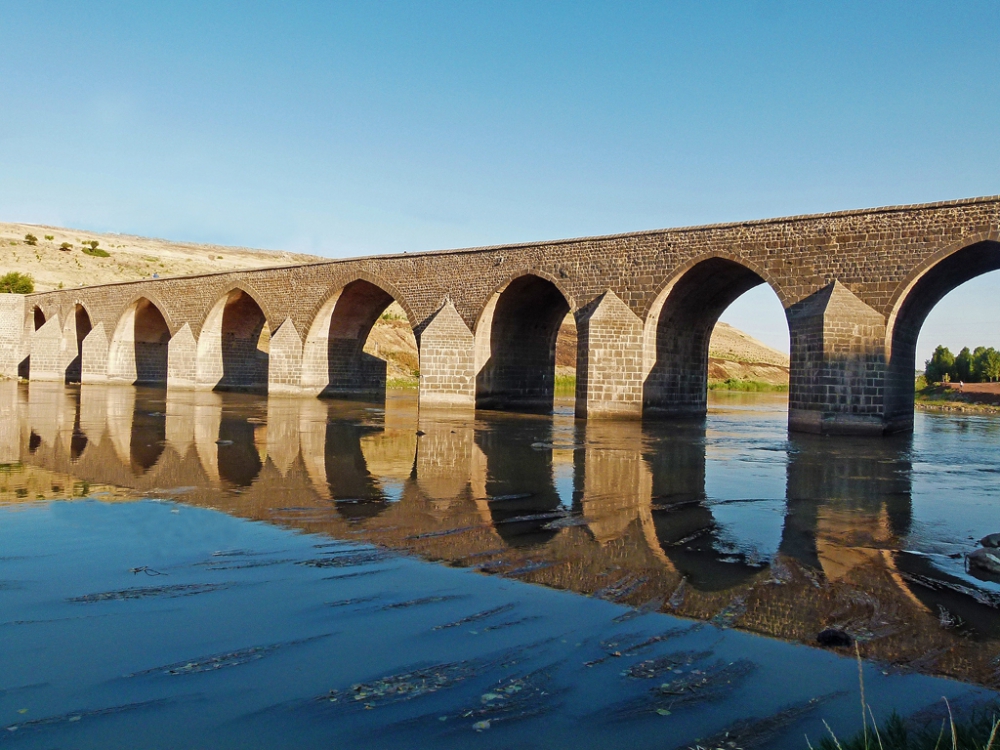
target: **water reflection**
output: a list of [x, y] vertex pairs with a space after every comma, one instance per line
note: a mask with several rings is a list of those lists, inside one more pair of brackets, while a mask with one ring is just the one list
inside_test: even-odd
[[[231, 514], [411, 551], [424, 557], [808, 643], [827, 625], [851, 631], [872, 658], [998, 685], [1000, 587], [965, 574], [955, 554], [964, 548], [946, 530], [923, 552], [914, 535], [914, 464], [922, 461], [911, 437], [856, 441], [799, 436], [789, 439], [779, 419], [731, 409], [714, 418], [686, 423], [578, 422], [566, 410], [551, 417], [417, 412], [414, 397], [394, 393], [381, 408], [369, 404], [212, 393], [178, 393], [89, 384], [75, 389], [44, 383], [0, 384], [3, 418], [0, 453], [7, 459], [95, 485], [110, 485], [222, 509]], [[948, 451], [963, 433], [957, 429], [938, 441]], [[784, 485], [783, 498], [767, 488]], [[5, 492], [2, 502], [20, 499]]]

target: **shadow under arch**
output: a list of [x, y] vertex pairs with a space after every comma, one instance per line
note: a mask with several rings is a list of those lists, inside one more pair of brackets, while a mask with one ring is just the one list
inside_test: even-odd
[[493, 294], [485, 306], [475, 326], [476, 408], [536, 412], [550, 412], [553, 408], [555, 384], [556, 344], [560, 327], [574, 305], [556, 283], [531, 270], [515, 277]]
[[980, 275], [1000, 269], [1000, 240], [986, 239], [957, 248], [945, 249], [914, 273], [898, 294], [888, 318], [886, 336], [888, 347], [888, 361], [885, 389], [885, 408], [887, 421], [912, 429], [916, 362], [916, 347], [921, 327], [934, 306], [958, 286]]
[[[32, 328], [28, 329], [30, 331], [29, 336], [40, 329], [45, 323], [47, 318], [44, 312], [40, 306], [37, 305], [32, 308], [31, 321]], [[30, 354], [22, 359], [18, 365], [18, 377], [27, 380], [30, 376]]]
[[203, 385], [210, 385], [216, 390], [234, 390], [266, 392], [269, 372], [270, 330], [267, 317], [259, 300], [248, 291], [239, 286], [232, 289], [216, 302], [205, 319], [198, 342], [198, 381]]
[[[384, 398], [387, 379], [387, 361], [364, 350], [373, 327], [389, 306], [395, 302], [403, 306], [398, 297], [378, 283], [366, 278], [357, 278], [344, 285], [324, 302], [314, 317], [306, 337], [303, 350], [302, 387], [321, 396], [332, 397]], [[409, 312], [403, 307], [407, 320], [400, 328], [399, 335], [408, 338], [415, 351], [416, 344]], [[416, 369], [416, 360], [411, 365]]]
[[544, 545], [560, 533], [560, 529], [551, 525], [551, 521], [563, 511], [561, 498], [554, 483], [553, 460], [551, 445], [552, 437], [551, 422], [524, 421], [497, 415], [490, 422], [488, 429], [476, 431], [474, 440], [486, 459], [485, 493], [490, 519], [498, 536], [509, 546], [523, 548]]
[[166, 426], [166, 406], [161, 394], [159, 399], [150, 400], [148, 393], [141, 393], [142, 398], [136, 400], [133, 412], [129, 445], [129, 456], [132, 473], [136, 477], [144, 475], [158, 463], [164, 452], [167, 443]]
[[324, 461], [327, 485], [337, 513], [347, 521], [358, 521], [376, 517], [388, 509], [390, 505], [378, 482], [368, 469], [366, 458], [362, 450], [361, 440], [364, 436], [377, 432], [378, 428], [361, 426], [347, 422], [331, 421], [326, 426], [324, 450]]
[[754, 268], [744, 260], [727, 254], [714, 253], [693, 260], [678, 271], [659, 294], [650, 308], [644, 329], [644, 361], [645, 379], [643, 395], [643, 415], [660, 416], [701, 416], [707, 413], [707, 394], [709, 363], [709, 349], [712, 333], [721, 315], [736, 299], [754, 287], [767, 283], [785, 305], [776, 285], [768, 280], [763, 269]]
[[75, 332], [76, 350], [75, 356], [70, 362], [65, 371], [65, 383], [79, 383], [82, 378], [82, 365], [83, 341], [93, 328], [91, 316], [82, 304], [78, 303], [74, 305], [73, 322]]
[[168, 352], [171, 335], [169, 327], [162, 310], [147, 297], [140, 297], [128, 306], [120, 317], [109, 347], [108, 360], [108, 376], [110, 380], [127, 382], [133, 384], [166, 387], [168, 372]]
[[767, 565], [751, 561], [744, 551], [732, 548], [723, 538], [724, 530], [717, 521], [709, 504], [705, 489], [706, 475], [706, 425], [704, 420], [694, 419], [671, 424], [668, 430], [664, 425], [650, 424], [645, 426], [648, 442], [654, 449], [646, 452], [645, 459], [652, 473], [652, 519], [657, 543], [675, 568], [694, 589], [706, 592], [722, 591], [746, 584], [761, 574]]

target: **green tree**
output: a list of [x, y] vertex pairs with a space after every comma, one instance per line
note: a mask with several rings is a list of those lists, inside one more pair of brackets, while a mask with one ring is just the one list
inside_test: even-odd
[[1000, 377], [1000, 352], [991, 347], [986, 349], [983, 355], [981, 367], [981, 373], [984, 380], [991, 382], [997, 381]]
[[979, 345], [973, 352], [972, 359], [972, 378], [973, 382], [982, 382], [987, 380], [984, 370], [985, 360], [987, 348]]
[[33, 279], [30, 275], [17, 272], [10, 272], [0, 277], [0, 293], [28, 294], [34, 292], [34, 284]]
[[940, 345], [934, 351], [931, 359], [926, 362], [925, 369], [925, 377], [929, 383], [936, 383], [945, 381], [946, 377], [950, 380], [955, 374], [955, 358], [948, 348]]
[[973, 357], [968, 347], [964, 347], [955, 359], [955, 376], [958, 380], [966, 382], [975, 382], [973, 379]]
[[37, 237], [30, 233], [25, 235], [24, 240], [27, 245], [37, 245]]

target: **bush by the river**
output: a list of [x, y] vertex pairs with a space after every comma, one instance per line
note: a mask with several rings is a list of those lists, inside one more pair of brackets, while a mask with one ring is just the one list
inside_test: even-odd
[[34, 291], [34, 284], [33, 279], [29, 274], [25, 274], [18, 272], [10, 272], [0, 277], [0, 293], [29, 294]]
[[992, 382], [1000, 380], [1000, 352], [991, 347], [977, 347], [973, 352], [966, 346], [956, 357], [946, 346], [938, 345], [931, 358], [926, 362], [924, 375], [928, 383], [951, 382]]

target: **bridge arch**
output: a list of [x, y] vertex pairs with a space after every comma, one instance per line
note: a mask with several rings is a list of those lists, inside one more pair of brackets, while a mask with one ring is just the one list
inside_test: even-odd
[[197, 348], [197, 384], [203, 388], [207, 387], [217, 390], [243, 390], [266, 391], [268, 382], [270, 341], [271, 332], [268, 315], [259, 295], [239, 284], [224, 291], [209, 311], [201, 327]]
[[556, 279], [541, 271], [530, 269], [512, 274], [489, 298], [479, 314], [475, 329], [474, 367], [476, 375], [476, 408], [534, 411], [552, 411], [555, 392], [556, 346], [560, 329], [569, 313], [577, 309], [575, 302]]
[[391, 286], [367, 274], [358, 274], [340, 286], [323, 301], [312, 318], [303, 346], [302, 373], [302, 388], [320, 395], [361, 396], [384, 397], [389, 367], [376, 341], [369, 344], [369, 338], [376, 323], [395, 302], [402, 308], [404, 321], [391, 316], [385, 320], [387, 324], [396, 328], [393, 334], [400, 338], [399, 367], [416, 371], [417, 361], [411, 361], [406, 349], [416, 350], [413, 317], [397, 291]]
[[75, 340], [75, 355], [66, 367], [65, 378], [65, 383], [78, 383], [82, 381], [83, 361], [83, 341], [90, 333], [93, 327], [92, 317], [82, 302], [76, 301], [73, 306], [66, 327], [72, 329]]
[[784, 310], [787, 301], [780, 287], [764, 268], [742, 257], [723, 251], [715, 251], [690, 260], [675, 271], [661, 289], [650, 306], [643, 327], [643, 410], [645, 414], [671, 416], [698, 416], [706, 414], [709, 367], [709, 350], [712, 334], [721, 316], [732, 303], [749, 290], [764, 284], [774, 291]]
[[885, 389], [886, 420], [904, 427], [912, 423], [916, 362], [916, 345], [923, 324], [934, 307], [947, 295], [961, 285], [983, 274], [1000, 269], [1000, 232], [981, 234], [944, 248], [930, 257], [913, 271], [899, 287], [891, 300], [886, 325], [886, 345], [887, 365]]
[[168, 350], [172, 331], [161, 306], [145, 295], [131, 301], [120, 315], [108, 351], [108, 380], [137, 384], [166, 386], [168, 370]]

